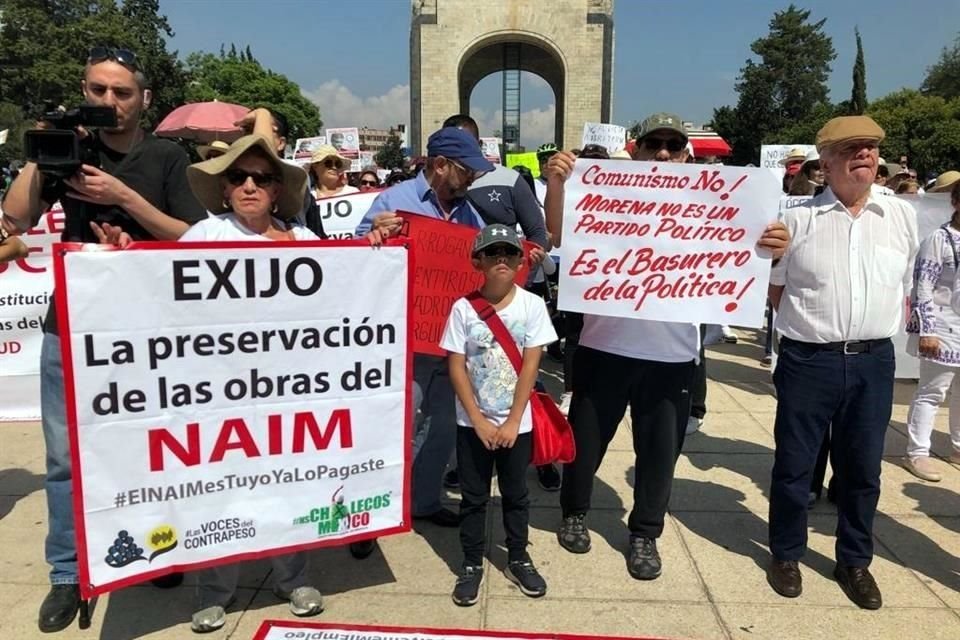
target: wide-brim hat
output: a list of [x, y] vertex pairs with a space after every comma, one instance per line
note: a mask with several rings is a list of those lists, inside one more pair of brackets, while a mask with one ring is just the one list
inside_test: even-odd
[[212, 151], [217, 151], [224, 153], [229, 149], [230, 145], [224, 141], [216, 140], [207, 145], [202, 145], [197, 148], [197, 152], [202, 160], [207, 160]]
[[309, 166], [323, 162], [327, 157], [334, 157], [338, 159], [342, 162], [345, 171], [349, 170], [351, 166], [351, 160], [340, 154], [337, 148], [328, 144], [318, 146], [313, 152], [309, 162]]
[[813, 162], [819, 162], [820, 156], [816, 149], [813, 149], [806, 154], [803, 162], [801, 166], [801, 170], [806, 167], [807, 164]]
[[940, 174], [936, 179], [933, 186], [925, 191], [936, 193], [947, 192], [951, 190], [955, 183], [960, 182], [960, 171], [952, 170]]
[[277, 199], [274, 215], [281, 218], [289, 218], [295, 216], [303, 207], [306, 190], [307, 175], [301, 168], [284, 162], [276, 155], [269, 140], [261, 135], [254, 134], [244, 136], [234, 141], [223, 155], [187, 166], [187, 177], [192, 191], [200, 203], [213, 214], [226, 213], [229, 209], [229, 204], [225, 206], [221, 181], [222, 174], [230, 168], [237, 159], [250, 149], [257, 147], [263, 151], [266, 158], [270, 161], [278, 175], [282, 176], [282, 188]]
[[803, 148], [798, 147], [790, 150], [787, 156], [781, 159], [778, 163], [782, 166], [785, 166], [790, 163], [795, 162], [802, 162], [806, 159], [807, 153]]

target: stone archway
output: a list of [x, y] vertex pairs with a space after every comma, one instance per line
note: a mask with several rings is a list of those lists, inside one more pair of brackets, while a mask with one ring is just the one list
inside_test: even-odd
[[503, 70], [504, 49], [509, 46], [519, 51], [519, 68], [542, 77], [553, 89], [556, 101], [556, 143], [563, 146], [579, 146], [584, 122], [610, 122], [612, 101], [613, 11], [612, 0], [512, 0], [478, 3], [474, 0], [412, 0], [410, 83], [411, 97], [410, 144], [415, 154], [423, 153], [428, 136], [450, 115], [468, 111], [471, 91], [484, 76]]

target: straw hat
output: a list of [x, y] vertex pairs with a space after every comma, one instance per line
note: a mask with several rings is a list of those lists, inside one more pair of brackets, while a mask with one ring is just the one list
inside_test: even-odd
[[340, 160], [343, 164], [345, 172], [349, 170], [351, 166], [351, 160], [340, 154], [340, 153], [334, 146], [327, 144], [321, 145], [314, 150], [310, 159], [309, 166], [322, 162], [327, 158], [332, 156]]
[[277, 157], [271, 146], [271, 142], [262, 136], [254, 134], [241, 137], [231, 144], [224, 155], [190, 165], [187, 169], [187, 177], [192, 191], [202, 205], [210, 212], [216, 214], [223, 213], [229, 210], [224, 204], [221, 176], [242, 154], [255, 147], [261, 149], [274, 167], [275, 172], [282, 176], [282, 188], [276, 203], [275, 216], [282, 218], [291, 218], [302, 209], [305, 196], [307, 177], [305, 172], [298, 167], [284, 162]]
[[933, 186], [925, 191], [927, 192], [938, 193], [950, 191], [955, 183], [960, 180], [960, 171], [953, 170], [942, 173], [938, 176]]
[[807, 154], [805, 150], [798, 147], [790, 150], [787, 156], [780, 160], [779, 163], [781, 166], [785, 166], [790, 163], [797, 162], [799, 163], [804, 161]]
[[197, 152], [202, 160], [207, 160], [209, 157], [211, 152], [216, 151], [221, 154], [226, 152], [231, 147], [227, 142], [216, 140], [207, 145], [202, 145], [197, 148]]

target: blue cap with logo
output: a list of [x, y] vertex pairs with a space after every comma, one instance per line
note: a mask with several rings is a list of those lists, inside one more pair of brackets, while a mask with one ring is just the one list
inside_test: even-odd
[[431, 134], [427, 143], [427, 156], [432, 157], [442, 156], [449, 159], [458, 161], [474, 172], [488, 172], [493, 170], [494, 166], [484, 156], [480, 146], [475, 137], [463, 130], [455, 127], [444, 127]]

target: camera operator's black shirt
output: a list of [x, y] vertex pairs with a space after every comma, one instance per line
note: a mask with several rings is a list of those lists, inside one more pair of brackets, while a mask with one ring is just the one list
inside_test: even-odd
[[[186, 168], [189, 164], [187, 153], [175, 143], [146, 133], [143, 138], [128, 154], [120, 153], [104, 145], [96, 135], [91, 142], [91, 147], [99, 159], [101, 170], [116, 177], [163, 213], [192, 225], [207, 217], [207, 213], [194, 196], [187, 181]], [[61, 180], [44, 175], [44, 185], [41, 192], [41, 200], [51, 205], [59, 200], [64, 210], [65, 224], [61, 238], [62, 242], [78, 242], [97, 243], [98, 239], [90, 228], [91, 221], [119, 226], [137, 241], [156, 239], [130, 215], [117, 206], [95, 205], [74, 199], [66, 195], [68, 186]], [[45, 332], [58, 335], [56, 314], [52, 300], [44, 324]]]

